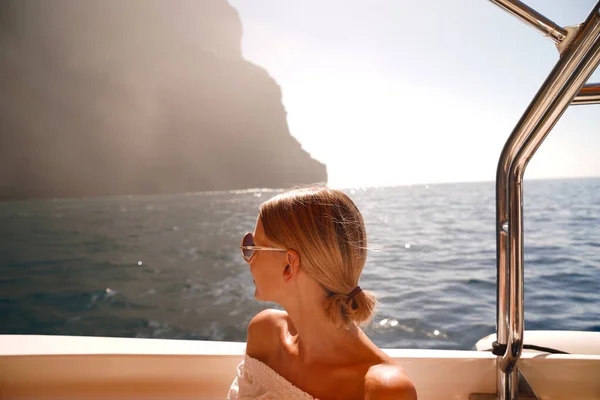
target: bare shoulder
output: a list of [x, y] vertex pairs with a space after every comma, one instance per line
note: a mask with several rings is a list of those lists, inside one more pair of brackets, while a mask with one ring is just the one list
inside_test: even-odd
[[247, 337], [246, 354], [261, 361], [265, 362], [276, 347], [278, 340], [282, 324], [288, 316], [285, 312], [273, 309], [268, 309], [262, 311], [252, 318], [248, 326]]
[[370, 368], [365, 377], [365, 400], [417, 400], [417, 393], [413, 384], [400, 366], [391, 361], [376, 365]]

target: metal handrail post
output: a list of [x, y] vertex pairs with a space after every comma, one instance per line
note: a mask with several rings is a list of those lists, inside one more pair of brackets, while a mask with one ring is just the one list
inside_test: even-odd
[[560, 44], [564, 40], [567, 35], [567, 31], [560, 26], [520, 1], [516, 0], [489, 0], [491, 1], [509, 13], [532, 27], [545, 36], [550, 37], [556, 44]]
[[597, 104], [600, 104], [600, 83], [593, 84], [588, 84], [584, 85], [578, 94], [574, 99], [571, 104], [574, 105]]
[[573, 42], [569, 45], [519, 121], [505, 145], [498, 163], [496, 187], [496, 213], [498, 289], [497, 328], [497, 342], [506, 346], [505, 354], [498, 359], [498, 368], [497, 393], [500, 400], [512, 400], [517, 398], [517, 375], [516, 364], [522, 352], [524, 324], [523, 295], [523, 236], [522, 213], [522, 182], [526, 165], [544, 139], [600, 63], [600, 0], [577, 32]]

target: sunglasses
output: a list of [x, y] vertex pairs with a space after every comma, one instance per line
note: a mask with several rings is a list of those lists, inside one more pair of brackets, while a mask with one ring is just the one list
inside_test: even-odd
[[245, 234], [242, 240], [242, 245], [240, 246], [244, 260], [247, 262], [251, 259], [255, 251], [261, 251], [259, 250], [270, 251], [280, 251], [284, 252], [288, 250], [284, 249], [267, 247], [254, 246], [254, 239], [253, 234], [249, 232]]

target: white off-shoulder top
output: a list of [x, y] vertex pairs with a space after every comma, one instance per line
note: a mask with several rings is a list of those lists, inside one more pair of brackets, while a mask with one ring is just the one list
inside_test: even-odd
[[289, 400], [319, 400], [295, 386], [277, 373], [265, 364], [258, 360], [245, 354], [244, 360], [237, 366], [237, 374], [230, 388], [228, 396], [228, 400], [278, 400], [282, 399]]

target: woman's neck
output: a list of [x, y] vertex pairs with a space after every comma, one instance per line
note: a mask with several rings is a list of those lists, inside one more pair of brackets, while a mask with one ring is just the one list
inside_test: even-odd
[[292, 304], [288, 304], [285, 308], [291, 321], [287, 328], [289, 333], [285, 339], [287, 349], [292, 357], [297, 357], [298, 361], [304, 364], [331, 364], [343, 363], [346, 359], [351, 360], [358, 350], [359, 336], [362, 332], [354, 322], [348, 329], [334, 327], [327, 317], [323, 304], [325, 296], [321, 298], [300, 299]]

